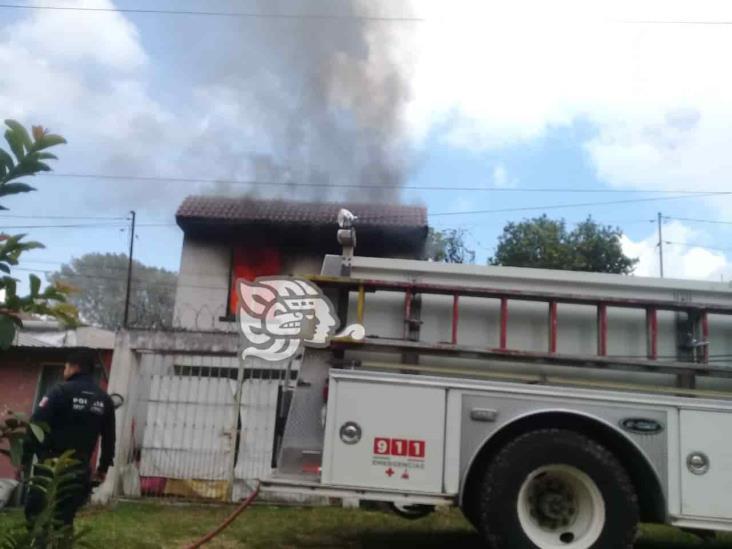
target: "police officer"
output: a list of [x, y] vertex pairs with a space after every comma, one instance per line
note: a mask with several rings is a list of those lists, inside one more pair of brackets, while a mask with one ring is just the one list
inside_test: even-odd
[[[57, 517], [65, 524], [71, 525], [78, 509], [85, 503], [91, 493], [92, 481], [90, 471], [90, 460], [98, 439], [101, 434], [101, 453], [94, 480], [102, 483], [113, 460], [115, 441], [115, 421], [113, 401], [95, 382], [92, 377], [95, 362], [92, 352], [80, 351], [71, 354], [66, 361], [63, 373], [64, 382], [54, 387], [40, 402], [30, 421], [47, 424], [49, 430], [40, 444], [32, 435], [28, 441], [30, 453], [35, 453], [40, 461], [59, 456], [70, 449], [74, 451], [72, 457], [81, 463], [74, 469], [76, 488], [70, 497], [58, 502]], [[26, 518], [33, 518], [45, 508], [44, 492], [31, 488], [26, 501]]]

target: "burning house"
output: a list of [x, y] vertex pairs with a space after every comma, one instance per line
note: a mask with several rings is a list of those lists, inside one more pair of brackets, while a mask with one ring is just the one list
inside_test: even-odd
[[299, 367], [298, 358], [280, 363], [248, 358], [243, 377], [243, 399], [237, 411], [234, 398], [239, 367], [235, 280], [270, 275], [318, 275], [325, 253], [342, 253], [336, 238], [338, 212], [345, 207], [357, 217], [359, 253], [375, 257], [422, 258], [428, 231], [425, 207], [373, 204], [344, 204], [195, 196], [185, 199], [175, 215], [184, 237], [176, 297], [173, 329], [168, 332], [135, 330], [118, 334], [111, 389], [123, 395], [127, 404], [118, 411], [118, 445], [114, 477], [125, 495], [162, 495], [236, 500], [251, 489], [251, 481], [269, 473], [279, 433], [275, 418], [283, 381], [295, 381]]

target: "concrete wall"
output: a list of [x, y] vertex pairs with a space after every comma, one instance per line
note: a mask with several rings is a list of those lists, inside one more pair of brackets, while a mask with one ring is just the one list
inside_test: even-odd
[[209, 331], [226, 331], [231, 329], [230, 323], [222, 323], [219, 319], [227, 315], [227, 296], [229, 285], [230, 257], [230, 246], [214, 241], [197, 239], [186, 236], [183, 245], [176, 294], [174, 314], [174, 326], [190, 330]]
[[[200, 331], [232, 331], [236, 328], [231, 322], [219, 320], [227, 315], [227, 310], [230, 270], [231, 246], [214, 240], [186, 237], [184, 238], [176, 296], [174, 314], [174, 327]], [[285, 249], [282, 253], [282, 274], [291, 275], [301, 275], [316, 274], [320, 272], [322, 261], [322, 255]]]

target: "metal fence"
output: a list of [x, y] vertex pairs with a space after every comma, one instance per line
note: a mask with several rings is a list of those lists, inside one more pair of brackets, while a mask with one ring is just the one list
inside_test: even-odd
[[[237, 501], [248, 494], [259, 479], [272, 473], [275, 446], [278, 400], [285, 384], [295, 382], [299, 370], [297, 362], [275, 363], [249, 358], [240, 374], [238, 354], [227, 352], [199, 354], [184, 350], [176, 351], [147, 349], [127, 349], [135, 365], [126, 383], [126, 419], [120, 429], [128, 431], [123, 455], [120, 463], [122, 494], [130, 496], [181, 497]], [[242, 384], [241, 406], [237, 411], [236, 400], [237, 379], [241, 375]], [[158, 342], [167, 335], [163, 332], [154, 332]], [[175, 335], [180, 342], [181, 336], [179, 331]]]

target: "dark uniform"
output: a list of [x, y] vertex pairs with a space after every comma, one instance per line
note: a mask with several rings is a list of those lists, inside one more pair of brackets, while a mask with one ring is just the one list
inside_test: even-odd
[[[74, 495], [60, 502], [58, 509], [58, 518], [67, 524], [71, 524], [77, 511], [87, 500], [91, 492], [90, 460], [99, 436], [102, 438], [98, 472], [106, 474], [108, 467], [112, 465], [115, 442], [115, 421], [114, 408], [111, 398], [96, 384], [91, 375], [80, 373], [70, 376], [67, 381], [56, 386], [41, 401], [31, 421], [48, 424], [49, 431], [40, 445], [32, 436], [29, 449], [38, 456], [39, 461], [49, 458], [57, 457], [69, 450], [74, 450], [73, 458], [81, 462], [76, 471], [78, 489], [74, 491]], [[26, 515], [30, 517], [39, 513], [44, 507], [44, 495], [41, 491], [30, 489], [26, 504]]]

